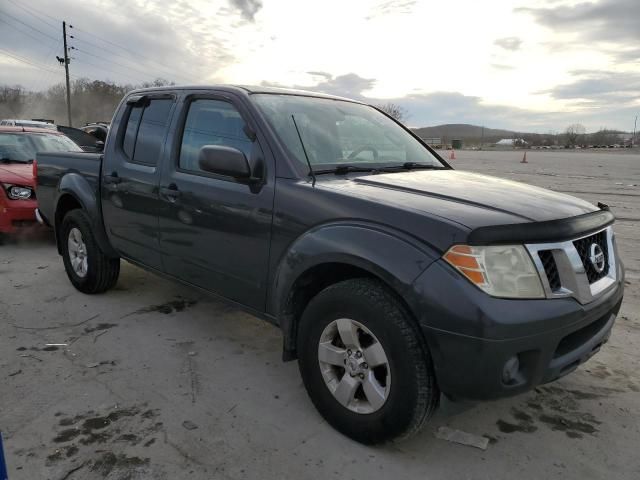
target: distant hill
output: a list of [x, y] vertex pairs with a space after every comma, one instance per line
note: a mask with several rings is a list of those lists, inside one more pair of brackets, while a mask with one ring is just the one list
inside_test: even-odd
[[[478, 139], [483, 136], [483, 127], [467, 124], [444, 124], [439, 126], [416, 128], [412, 129], [417, 135], [423, 138], [444, 137], [451, 139], [470, 139], [468, 138]], [[484, 127], [484, 136], [486, 139], [493, 138], [511, 138], [516, 135], [514, 131], [488, 128]]]
[[529, 146], [575, 145], [598, 145], [629, 144], [633, 134], [616, 130], [600, 129], [599, 131], [581, 135], [571, 141], [565, 132], [553, 133], [530, 133], [500, 129], [495, 129], [467, 124], [445, 124], [436, 126], [411, 129], [420, 137], [426, 139], [439, 138], [442, 145], [451, 145], [452, 140], [462, 140], [463, 146], [484, 145], [494, 145], [502, 139], [523, 139]]

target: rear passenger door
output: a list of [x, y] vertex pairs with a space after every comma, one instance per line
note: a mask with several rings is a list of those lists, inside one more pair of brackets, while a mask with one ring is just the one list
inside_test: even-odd
[[[258, 131], [254, 137], [246, 128], [255, 133], [247, 111], [231, 97], [210, 95], [200, 96], [193, 95], [186, 98], [177, 126], [171, 161], [167, 162], [161, 183], [161, 197], [166, 204], [160, 218], [161, 244], [165, 271], [171, 275], [258, 310], [263, 310], [266, 296], [266, 286], [274, 191], [274, 171], [265, 140]], [[201, 171], [198, 164], [198, 154], [203, 145], [220, 145], [235, 148], [243, 152], [253, 167], [263, 165], [261, 183], [250, 185], [226, 176]]]
[[152, 268], [162, 270], [162, 261], [159, 249], [158, 222], [160, 203], [158, 192], [160, 177], [160, 167], [165, 151], [165, 144], [168, 130], [176, 99], [170, 95], [157, 95], [153, 96], [132, 98], [126, 108], [115, 139], [115, 145], [110, 146], [104, 157], [101, 192], [104, 223], [111, 243], [124, 257]]

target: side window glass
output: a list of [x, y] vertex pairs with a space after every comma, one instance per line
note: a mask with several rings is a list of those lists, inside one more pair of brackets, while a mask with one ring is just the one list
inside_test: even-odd
[[167, 126], [169, 121], [169, 115], [171, 107], [173, 103], [173, 99], [157, 99], [150, 101], [149, 105], [145, 107], [142, 113], [133, 155], [133, 161], [139, 163], [150, 165], [157, 164], [159, 155], [161, 151]]
[[201, 171], [198, 165], [198, 155], [201, 148], [206, 145], [218, 145], [232, 147], [242, 151], [249, 159], [253, 143], [244, 132], [245, 123], [237, 109], [230, 103], [223, 101], [208, 99], [197, 99], [190, 103], [184, 128], [179, 158], [179, 167], [186, 170], [195, 171]]
[[133, 106], [130, 111], [129, 117], [127, 123], [122, 146], [124, 152], [129, 159], [132, 159], [134, 151], [135, 141], [143, 108], [142, 106]]

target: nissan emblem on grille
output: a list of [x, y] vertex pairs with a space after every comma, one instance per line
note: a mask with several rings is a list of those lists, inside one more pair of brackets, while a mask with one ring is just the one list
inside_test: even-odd
[[590, 253], [589, 258], [596, 272], [601, 273], [605, 270], [605, 258], [604, 253], [601, 247], [597, 243], [593, 243], [590, 247]]

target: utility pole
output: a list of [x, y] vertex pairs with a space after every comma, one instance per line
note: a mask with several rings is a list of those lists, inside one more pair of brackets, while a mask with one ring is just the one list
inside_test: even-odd
[[632, 148], [633, 148], [636, 143], [636, 129], [638, 117], [636, 114], [634, 122], [634, 128], [632, 140], [631, 144]]
[[70, 60], [68, 56], [67, 42], [66, 25], [66, 21], [63, 21], [63, 33], [64, 55], [64, 61], [66, 80], [66, 92], [67, 106], [68, 122], [68, 126], [72, 127], [71, 108], [70, 91], [69, 68], [69, 64]]

